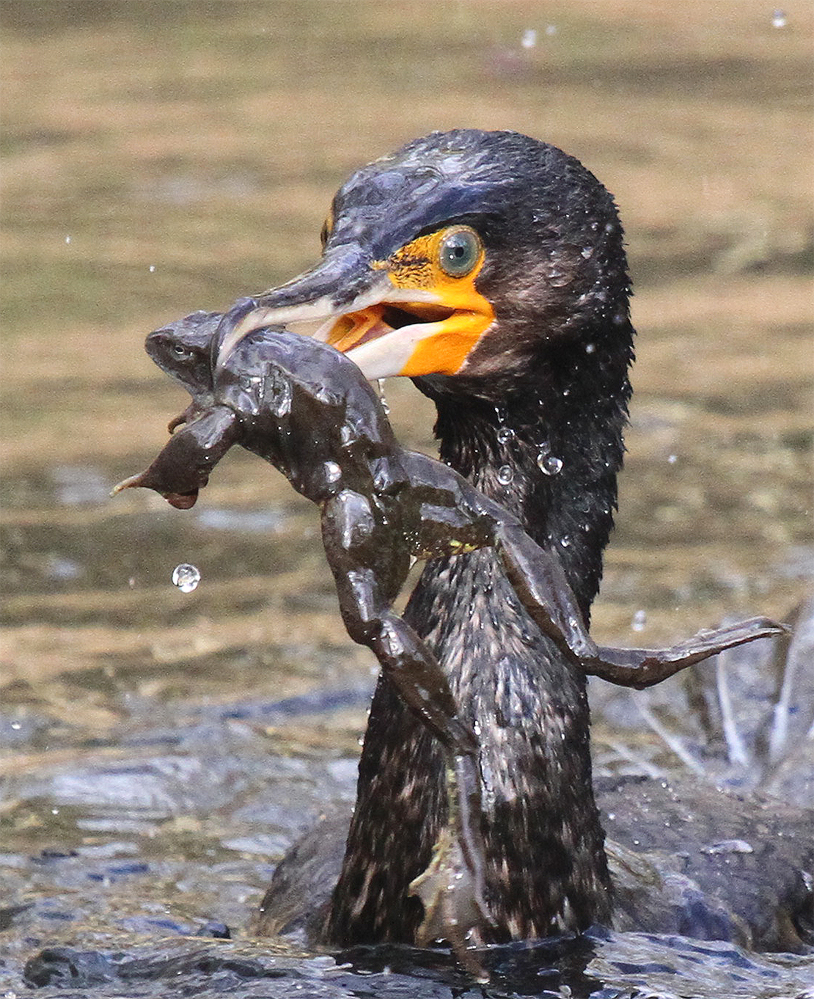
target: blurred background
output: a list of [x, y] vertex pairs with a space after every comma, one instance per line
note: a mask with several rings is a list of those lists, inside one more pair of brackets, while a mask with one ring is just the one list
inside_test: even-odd
[[[175, 511], [146, 491], [107, 498], [113, 483], [147, 465], [166, 440], [166, 423], [187, 401], [142, 351], [145, 333], [195, 309], [219, 309], [296, 274], [319, 255], [318, 233], [334, 190], [356, 167], [433, 128], [512, 128], [554, 143], [582, 160], [615, 195], [627, 233], [639, 336], [627, 464], [593, 632], [603, 643], [651, 645], [733, 617], [765, 613], [785, 620], [810, 590], [812, 577], [812, 140], [810, 50], [814, 17], [809, 3], [788, 2], [782, 12], [759, 0], [564, 2], [98, 2], [2, 0], [2, 441], [0, 503], [4, 637], [0, 681], [0, 773], [7, 775], [2, 817], [12, 879], [39, 918], [70, 885], [70, 916], [133, 929], [160, 913], [187, 928], [213, 909], [240, 924], [257, 900], [272, 863], [329, 798], [350, 799], [374, 662], [345, 637], [318, 537], [316, 512], [267, 466], [242, 452], [229, 455], [192, 512]], [[623, 695], [595, 693], [598, 766], [634, 765], [664, 773], [681, 763]], [[432, 408], [406, 380], [386, 386], [397, 432], [404, 442], [432, 453]], [[682, 737], [702, 755], [701, 730], [687, 721], [683, 688], [677, 681], [647, 708], [686, 725]], [[71, 870], [32, 869], [26, 859], [56, 846], [73, 852]], [[182, 561], [197, 565], [203, 580], [192, 594], [176, 591], [169, 576]], [[88, 886], [89, 871], [122, 855], [135, 873]]]

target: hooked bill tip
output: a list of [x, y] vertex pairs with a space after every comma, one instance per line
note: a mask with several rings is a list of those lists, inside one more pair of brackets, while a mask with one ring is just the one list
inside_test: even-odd
[[261, 308], [257, 308], [243, 317], [239, 323], [231, 330], [227, 334], [219, 346], [216, 365], [216, 370], [220, 370], [239, 342], [246, 336], [253, 331], [269, 324], [269, 320], [272, 310]]

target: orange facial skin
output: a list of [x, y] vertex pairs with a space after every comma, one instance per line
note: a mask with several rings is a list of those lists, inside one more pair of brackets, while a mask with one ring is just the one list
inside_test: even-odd
[[[355, 312], [346, 313], [335, 322], [327, 337], [327, 342], [343, 352], [350, 352], [383, 336], [403, 329], [405, 339], [398, 350], [404, 361], [396, 373], [410, 378], [432, 373], [452, 375], [459, 371], [481, 337], [494, 321], [495, 315], [492, 305], [476, 288], [476, 279], [485, 261], [485, 250], [473, 230], [463, 226], [452, 226], [418, 237], [396, 251], [386, 260], [373, 262], [372, 268], [384, 271], [397, 294], [390, 298], [385, 289], [381, 302]], [[449, 240], [461, 232], [471, 233], [477, 241], [477, 255], [464, 274], [450, 274], [442, 264], [442, 255]], [[415, 301], [410, 300], [409, 291], [417, 292]]]

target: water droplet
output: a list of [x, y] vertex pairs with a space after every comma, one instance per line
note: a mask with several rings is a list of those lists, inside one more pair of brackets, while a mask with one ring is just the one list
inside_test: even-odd
[[176, 566], [172, 573], [172, 582], [182, 593], [189, 593], [196, 589], [201, 579], [201, 574], [197, 567], [191, 564], [183, 563]]
[[502, 444], [508, 443], [510, 441], [515, 437], [515, 431], [510, 427], [502, 425], [498, 432], [497, 437], [498, 442]]
[[563, 287], [570, 283], [571, 279], [571, 273], [555, 265], [550, 265], [548, 273], [548, 283], [554, 287]]
[[646, 627], [647, 621], [647, 613], [641, 609], [634, 613], [631, 623], [631, 627], [633, 631], [640, 632]]
[[291, 408], [293, 391], [290, 381], [276, 369], [266, 375], [263, 392], [265, 401], [273, 414], [279, 418], [289, 415]]
[[584, 259], [588, 259], [592, 256], [594, 251], [593, 247], [587, 246], [581, 250], [581, 255]]
[[324, 465], [324, 470], [327, 483], [333, 483], [337, 481], [341, 478], [341, 468], [335, 461], [327, 461]]
[[776, 9], [773, 12], [771, 22], [773, 27], [777, 29], [781, 29], [787, 27], [787, 16], [784, 10]]
[[384, 387], [385, 379], [380, 378], [376, 380], [377, 392], [384, 414], [389, 415], [390, 411], [390, 408], [385, 395]]
[[21, 729], [21, 724], [19, 721], [15, 721], [11, 723], [11, 726], [12, 730], [17, 731]]
[[548, 476], [553, 476], [559, 474], [563, 467], [563, 461], [557, 456], [547, 453], [541, 451], [537, 459], [538, 466], [543, 473]]
[[497, 475], [498, 481], [503, 485], [507, 485], [511, 483], [514, 475], [512, 467], [508, 465], [504, 465], [499, 468]]
[[59, 813], [59, 808], [52, 808], [51, 810], [51, 814], [56, 815], [60, 814]]
[[571, 543], [571, 539], [569, 535], [565, 535], [560, 538], [560, 543], [561, 547], [566, 548], [570, 547]]
[[562, 395], [565, 399], [566, 398], [570, 395], [570, 389], [567, 388], [562, 391]]
[[70, 235], [66, 235], [64, 241], [66, 245], [70, 245], [72, 240], [72, 238]]
[[156, 269], [155, 265], [150, 265], [149, 267], [149, 271], [150, 273], [154, 273], [156, 270]]
[[670, 454], [667, 460], [669, 464], [674, 464], [677, 462], [678, 458], [676, 454]]
[[537, 31], [534, 29], [526, 29], [523, 33], [521, 40], [521, 46], [525, 49], [530, 49], [536, 46], [537, 40]]
[[585, 353], [589, 355], [595, 353], [596, 349], [596, 345], [593, 343], [589, 343], [585, 345]]
[[128, 587], [131, 589], [135, 588], [136, 584], [136, 581], [135, 577], [130, 577], [128, 580]]

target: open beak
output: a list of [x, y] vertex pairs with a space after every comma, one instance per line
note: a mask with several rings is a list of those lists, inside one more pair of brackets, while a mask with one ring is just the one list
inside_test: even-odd
[[313, 336], [347, 354], [370, 380], [396, 375], [415, 377], [432, 374], [457, 374], [494, 317], [492, 306], [474, 287], [474, 281], [445, 282], [437, 287], [403, 287], [396, 283], [385, 262], [366, 259], [359, 250], [345, 246], [328, 251], [319, 263], [295, 279], [255, 298], [242, 315], [227, 312], [225, 320], [233, 323], [221, 343], [217, 364], [220, 369], [237, 344], [252, 331], [275, 323], [294, 329], [303, 322], [316, 327]]

